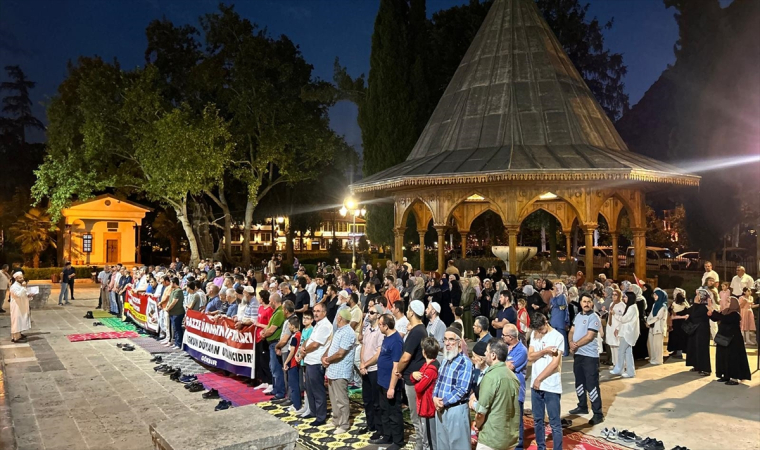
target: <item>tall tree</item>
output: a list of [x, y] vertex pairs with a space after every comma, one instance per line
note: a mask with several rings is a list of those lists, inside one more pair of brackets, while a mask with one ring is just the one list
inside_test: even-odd
[[33, 208], [27, 212], [17, 221], [13, 225], [10, 230], [14, 236], [14, 240], [20, 244], [21, 251], [26, 255], [31, 256], [34, 268], [38, 268], [40, 264], [40, 256], [47, 248], [51, 247], [56, 248], [57, 245], [54, 237], [57, 228], [51, 220], [51, 217], [40, 208]]
[[44, 129], [42, 122], [33, 115], [31, 109], [32, 103], [30, 98], [29, 91], [35, 87], [36, 83], [28, 79], [21, 68], [18, 66], [6, 66], [5, 69], [10, 80], [5, 82], [0, 83], [0, 91], [6, 91], [11, 93], [11, 95], [5, 96], [2, 101], [3, 106], [2, 112], [10, 116], [13, 124], [17, 128], [20, 135], [22, 144], [26, 144], [26, 128], [32, 128], [40, 130]]
[[80, 58], [78, 66], [70, 65], [68, 76], [47, 109], [49, 118], [48, 151], [44, 162], [36, 172], [38, 179], [33, 189], [36, 201], [48, 196], [54, 220], [75, 197], [84, 199], [109, 187], [139, 193], [174, 210], [187, 236], [191, 254], [191, 263], [197, 263], [199, 256], [198, 245], [189, 219], [188, 198], [213, 187], [221, 177], [234, 145], [231, 141], [226, 121], [219, 117], [214, 105], [209, 105], [199, 114], [185, 104], [174, 107], [162, 94], [157, 70], [153, 67], [124, 73], [117, 64], [108, 64], [97, 58]]

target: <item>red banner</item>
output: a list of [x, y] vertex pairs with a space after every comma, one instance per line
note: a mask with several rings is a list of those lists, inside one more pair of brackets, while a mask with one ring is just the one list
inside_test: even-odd
[[129, 317], [139, 326], [147, 330], [154, 332], [158, 332], [159, 327], [158, 316], [158, 304], [156, 299], [150, 294], [139, 293], [133, 292], [131, 286], [128, 286], [125, 292], [124, 312]]
[[253, 378], [255, 365], [255, 327], [251, 325], [236, 330], [234, 321], [226, 318], [214, 319], [201, 312], [190, 310], [186, 312], [185, 323], [185, 330], [183, 344], [183, 349], [195, 359], [204, 364], [221, 369], [243, 376]]

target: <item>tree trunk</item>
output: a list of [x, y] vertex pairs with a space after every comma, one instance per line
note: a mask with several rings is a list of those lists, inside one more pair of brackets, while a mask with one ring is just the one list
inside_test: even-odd
[[547, 245], [546, 238], [546, 229], [544, 225], [541, 225], [540, 235], [541, 245], [541, 252], [546, 252], [546, 243]]
[[176, 237], [172, 237], [171, 239], [170, 237], [170, 249], [171, 257], [172, 261], [175, 261], [178, 256], [178, 240]]
[[293, 231], [289, 228], [285, 231], [286, 243], [286, 259], [289, 263], [293, 263], [294, 254], [293, 241], [295, 237]]
[[243, 267], [248, 267], [251, 262], [250, 239], [254, 207], [254, 201], [249, 198], [246, 204], [244, 219], [242, 249], [242, 263]]
[[187, 237], [191, 255], [189, 265], [191, 267], [197, 267], [200, 259], [199, 249], [195, 234], [187, 213], [187, 200], [184, 198], [179, 208], [174, 208], [178, 219], [182, 225]]
[[40, 262], [40, 255], [39, 253], [35, 253], [33, 257], [33, 268], [39, 268]]
[[231, 232], [232, 224], [232, 217], [229, 206], [224, 193], [224, 189], [221, 187], [219, 194], [220, 206], [222, 209], [224, 216], [224, 253], [227, 261], [232, 263], [232, 236]]
[[549, 223], [548, 230], [549, 245], [550, 259], [557, 259], [557, 227], [556, 220], [552, 219]]

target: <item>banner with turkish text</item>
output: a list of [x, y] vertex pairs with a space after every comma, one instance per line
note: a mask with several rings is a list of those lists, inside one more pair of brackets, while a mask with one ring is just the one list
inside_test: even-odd
[[188, 310], [185, 317], [185, 330], [183, 344], [183, 350], [201, 363], [243, 376], [253, 378], [255, 363], [255, 327], [251, 325], [236, 330], [234, 321], [227, 318], [214, 319], [201, 312]]
[[158, 305], [156, 300], [151, 294], [140, 293], [134, 292], [129, 285], [125, 292], [124, 312], [126, 316], [131, 318], [137, 325], [149, 331], [158, 332], [159, 327], [158, 316]]

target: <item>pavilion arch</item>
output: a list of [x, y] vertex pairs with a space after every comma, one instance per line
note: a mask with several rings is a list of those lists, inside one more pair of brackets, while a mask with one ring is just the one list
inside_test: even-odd
[[395, 205], [396, 211], [395, 216], [399, 221], [395, 223], [395, 228], [402, 230], [406, 228], [407, 221], [410, 213], [414, 214], [417, 225], [418, 231], [422, 231], [427, 230], [428, 224], [433, 217], [433, 210], [425, 200], [421, 198], [415, 198], [410, 202], [405, 204], [403, 201], [399, 202], [397, 201]]
[[452, 219], [454, 219], [458, 231], [465, 234], [469, 231], [474, 220], [487, 211], [491, 211], [500, 217], [503, 223], [507, 224], [506, 215], [498, 203], [492, 200], [488, 195], [478, 191], [474, 191], [464, 196], [460, 196], [459, 199], [450, 210], [447, 215], [447, 223]]
[[641, 191], [635, 190], [625, 190], [623, 191], [615, 191], [603, 196], [598, 211], [606, 220], [610, 228], [610, 233], [618, 233], [620, 228], [620, 219], [622, 216], [622, 210], [626, 211], [631, 222], [631, 228], [645, 228], [646, 224], [643, 214], [644, 195]]
[[559, 195], [552, 193], [557, 197], [553, 199], [541, 199], [546, 193], [536, 195], [523, 206], [520, 211], [517, 218], [517, 227], [532, 213], [540, 209], [544, 210], [556, 218], [562, 228], [563, 232], [569, 233], [575, 219], [577, 218], [579, 223], [583, 223], [582, 218], [577, 209], [571, 202]]

